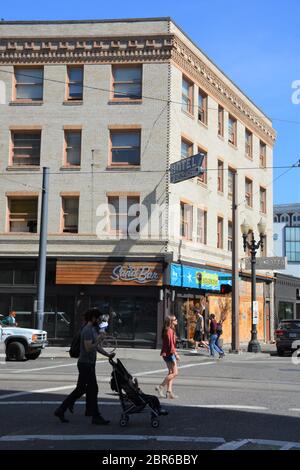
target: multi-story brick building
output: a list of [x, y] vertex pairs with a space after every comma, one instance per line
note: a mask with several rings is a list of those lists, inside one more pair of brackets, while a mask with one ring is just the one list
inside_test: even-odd
[[[211, 311], [228, 311], [228, 296], [221, 295], [221, 284], [230, 284], [232, 237], [231, 213], [232, 195], [232, 171], [237, 169], [239, 213], [255, 226], [262, 216], [267, 224], [266, 254], [272, 249], [272, 148], [276, 138], [271, 121], [169, 18], [98, 21], [0, 22], [0, 76], [2, 96], [0, 117], [0, 313], [15, 308], [24, 324], [35, 323], [36, 273], [41, 196], [42, 166], [50, 167], [49, 222], [45, 326], [51, 339], [65, 339], [71, 335], [83, 309], [90, 305], [97, 305], [110, 314], [112, 331], [131, 344], [157, 345], [163, 315], [171, 310], [180, 316], [181, 336], [191, 336], [194, 323], [194, 309], [205, 294]], [[200, 151], [205, 153], [204, 175], [172, 186], [169, 181], [169, 164]], [[241, 282], [240, 334], [248, 340], [251, 320], [247, 272]], [[261, 317], [259, 332], [261, 338], [267, 338], [264, 317], [265, 290], [270, 279], [262, 274], [258, 290]], [[225, 323], [225, 334], [229, 340], [230, 320], [229, 314]], [[127, 237], [130, 222], [135, 235]], [[239, 244], [241, 258], [243, 254], [241, 239]]]

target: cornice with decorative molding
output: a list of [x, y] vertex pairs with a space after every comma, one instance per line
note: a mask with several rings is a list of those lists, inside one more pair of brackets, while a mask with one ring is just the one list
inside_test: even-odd
[[136, 62], [140, 63], [153, 62], [168, 62], [172, 61], [189, 74], [201, 86], [228, 110], [270, 145], [273, 146], [276, 136], [274, 129], [270, 126], [214, 72], [174, 34], [152, 34], [141, 36], [85, 38], [6, 38], [0, 39], [0, 64], [6, 65], [72, 63], [109, 63]]

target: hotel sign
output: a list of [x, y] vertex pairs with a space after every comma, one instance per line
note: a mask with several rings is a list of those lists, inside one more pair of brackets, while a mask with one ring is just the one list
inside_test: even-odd
[[202, 165], [205, 154], [203, 153], [198, 153], [196, 155], [182, 159], [170, 165], [170, 183], [176, 183], [192, 178], [196, 177], [203, 173]]

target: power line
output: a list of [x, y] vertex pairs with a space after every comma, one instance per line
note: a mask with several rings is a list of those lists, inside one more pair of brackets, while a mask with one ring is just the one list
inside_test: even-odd
[[[182, 101], [177, 101], [164, 98], [159, 98], [145, 95], [141, 95], [141, 99], [146, 99], [155, 101], [162, 102], [169, 104], [177, 104], [182, 106], [186, 104]], [[110, 94], [115, 91], [112, 89], [108, 89], [87, 85], [83, 83], [82, 88], [110, 93]], [[270, 117], [271, 120], [284, 122], [292, 124], [299, 124], [300, 126], [300, 121], [295, 121], [284, 119]], [[43, 75], [43, 82], [46, 81], [54, 83], [66, 85], [66, 82], [61, 80], [46, 78]], [[28, 78], [32, 78], [36, 79], [37, 77], [35, 76], [18, 72], [18, 74]], [[0, 69], [0, 73], [1, 72], [8, 74], [14, 75], [14, 72], [2, 69]], [[202, 107], [194, 104], [189, 105], [194, 109], [202, 109]], [[124, 92], [118, 92], [119, 95], [124, 95], [124, 97], [128, 97], [128, 93]], [[218, 108], [213, 107], [206, 107], [210, 110], [218, 111]], [[51, 65], [57, 65], [55, 64], [48, 64]], [[96, 64], [91, 64], [94, 65]]]

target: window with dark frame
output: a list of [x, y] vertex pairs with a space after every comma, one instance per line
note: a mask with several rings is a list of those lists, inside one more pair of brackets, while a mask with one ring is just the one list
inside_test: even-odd
[[200, 89], [199, 88], [198, 99], [198, 120], [204, 124], [207, 125], [208, 117], [208, 95]]
[[14, 98], [17, 102], [19, 100], [26, 101], [43, 101], [43, 78], [44, 72], [43, 67], [15, 67], [14, 73], [15, 79], [15, 94]]
[[245, 178], [245, 197], [247, 206], [252, 207], [253, 207], [253, 183], [251, 179], [247, 178]]
[[237, 121], [233, 116], [229, 115], [228, 120], [228, 142], [235, 146], [237, 145]]
[[197, 241], [198, 243], [205, 244], [207, 243], [207, 211], [200, 208], [197, 208], [197, 235], [196, 233]]
[[65, 130], [65, 162], [64, 162], [66, 166], [80, 166], [81, 162], [81, 130]]
[[260, 167], [265, 168], [266, 166], [266, 144], [264, 142], [260, 141], [259, 159]]
[[[121, 236], [127, 238], [130, 234], [129, 230], [133, 228], [131, 224], [138, 218], [140, 214], [140, 196], [124, 196], [108, 196], [109, 218], [109, 233]], [[135, 238], [140, 231], [140, 227], [138, 223], [137, 225], [133, 227], [135, 229], [134, 234]]]
[[41, 135], [41, 131], [12, 131], [11, 135], [12, 139], [12, 156], [11, 160], [12, 166], [39, 166], [40, 164]]
[[198, 176], [198, 181], [206, 185], [207, 183], [207, 152], [203, 151], [204, 150], [198, 147], [198, 153], [204, 153], [204, 158], [202, 164], [203, 173]]
[[79, 203], [79, 196], [63, 196], [62, 199], [63, 222], [63, 227], [62, 229], [63, 233], [78, 233], [78, 225]]
[[217, 220], [217, 248], [222, 249], [223, 249], [223, 219], [222, 217], [218, 217]]
[[111, 166], [139, 166], [141, 162], [140, 161], [140, 150], [141, 132], [140, 130], [130, 131], [111, 130], [110, 134], [111, 142]]
[[181, 222], [180, 227], [180, 233], [181, 237], [188, 240], [192, 240], [193, 226], [193, 206], [189, 204], [185, 203], [181, 201], [180, 204], [180, 217]]
[[113, 98], [122, 100], [135, 99], [142, 99], [142, 66], [118, 66], [116, 65], [112, 67], [113, 83]]
[[253, 157], [252, 146], [253, 136], [251, 132], [247, 129], [245, 129], [245, 154], [247, 158], [252, 159]]
[[37, 233], [38, 202], [38, 197], [8, 197], [9, 221], [9, 232], [32, 233]]
[[224, 137], [224, 109], [222, 106], [218, 105], [218, 134], [220, 137]]
[[187, 140], [183, 138], [181, 140], [181, 159], [189, 157], [193, 155], [193, 143], [192, 143]]
[[224, 165], [223, 161], [219, 160], [218, 161], [218, 184], [217, 186], [218, 192], [222, 192], [223, 194], [224, 186]]
[[67, 91], [67, 99], [71, 101], [77, 100], [80, 101], [83, 99], [83, 80], [84, 70], [83, 66], [68, 66], [67, 69], [68, 78]]
[[182, 110], [190, 114], [194, 114], [193, 105], [193, 92], [194, 84], [186, 78], [184, 76], [182, 79]]
[[261, 187], [260, 188], [260, 210], [262, 213], [266, 213], [266, 189]]

